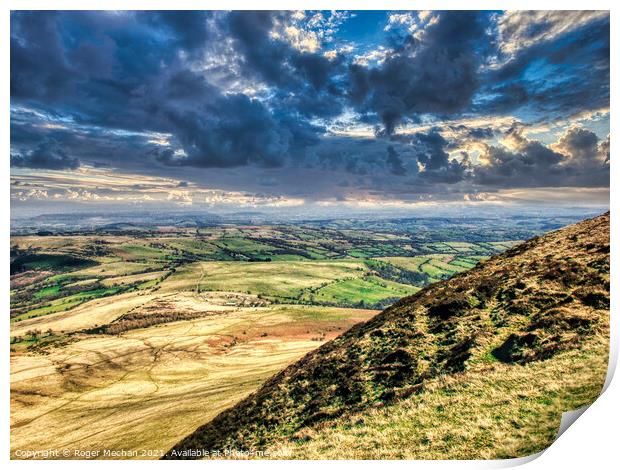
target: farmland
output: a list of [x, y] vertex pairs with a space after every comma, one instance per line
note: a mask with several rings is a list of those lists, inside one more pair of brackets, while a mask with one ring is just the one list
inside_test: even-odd
[[263, 381], [320, 344], [356, 323], [370, 317], [374, 311], [353, 310], [307, 306], [260, 308], [221, 308], [188, 297], [167, 302], [167, 308], [188, 309], [191, 303], [202, 314], [189, 320], [129, 330], [117, 335], [80, 335], [64, 346], [50, 349], [44, 354], [13, 354], [11, 362], [12, 382], [12, 443], [14, 448], [97, 449], [166, 449], [201, 423], [205, 402], [213, 416], [255, 390]]
[[210, 417], [244, 398], [280, 370], [398, 299], [415, 293], [427, 285], [474, 267], [477, 262], [514, 245], [520, 232], [507, 232], [497, 239], [471, 240], [465, 231], [462, 240], [426, 233], [422, 242], [414, 232], [307, 225], [229, 225], [183, 228], [157, 227], [139, 231], [101, 229], [68, 233], [18, 234], [11, 237], [11, 395], [12, 451], [28, 448], [95, 450], [100, 449], [126, 450], [157, 449], [164, 451], [205, 420], [205, 403]]

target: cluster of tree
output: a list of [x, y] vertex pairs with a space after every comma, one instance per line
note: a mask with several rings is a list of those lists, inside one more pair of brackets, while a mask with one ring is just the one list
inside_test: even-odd
[[95, 239], [89, 243], [84, 246], [82, 253], [86, 256], [90, 256], [101, 257], [109, 255], [113, 252], [107, 247], [110, 243], [102, 239]]
[[367, 266], [375, 272], [380, 277], [384, 279], [404, 284], [413, 285], [419, 287], [425, 287], [430, 281], [428, 274], [424, 272], [414, 272], [382, 261], [374, 260], [366, 260]]
[[152, 326], [158, 324], [168, 323], [176, 321], [189, 320], [210, 314], [212, 312], [182, 311], [159, 311], [155, 313], [137, 312], [125, 314], [112, 323], [84, 331], [85, 333], [96, 334], [102, 334], [117, 335], [126, 331]]

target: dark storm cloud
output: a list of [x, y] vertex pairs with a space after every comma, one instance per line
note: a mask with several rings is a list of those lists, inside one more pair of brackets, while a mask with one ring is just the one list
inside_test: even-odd
[[[185, 153], [184, 157], [175, 156], [171, 150], [155, 152], [163, 164], [226, 167], [254, 163], [266, 166], [281, 166], [284, 157], [297, 154], [306, 146], [315, 142], [320, 128], [296, 117], [296, 113], [316, 115], [340, 111], [337, 105], [322, 106], [314, 100], [297, 110], [288, 99], [286, 107], [267, 107], [261, 102], [241, 94], [230, 94], [208, 83], [203, 75], [192, 71], [178, 56], [179, 47], [195, 54], [209, 37], [206, 15], [180, 12], [143, 12], [118, 18], [109, 14], [64, 13], [55, 15], [23, 13], [13, 15], [12, 98], [29, 104], [36, 98], [45, 109], [54, 109], [57, 102], [62, 102], [62, 110], [83, 125], [117, 128], [138, 132], [152, 131], [171, 134]], [[223, 20], [246, 48], [239, 51], [241, 63], [247, 67], [248, 74], [258, 74], [274, 83], [281, 81], [298, 90], [309, 88], [314, 94], [330, 92], [324, 90], [330, 77], [324, 57], [297, 53], [289, 46], [268, 39], [268, 29], [272, 16], [269, 12], [226, 15]], [[111, 66], [81, 69], [82, 62], [69, 59], [76, 51], [100, 44], [99, 52]], [[270, 66], [276, 67], [271, 73], [266, 69]]]
[[496, 85], [492, 85], [488, 88], [487, 93], [490, 97], [482, 99], [482, 102], [473, 106], [474, 108], [487, 113], [496, 114], [500, 114], [517, 109], [528, 104], [531, 97], [526, 84], [520, 82], [515, 78], [513, 83], [501, 83]]
[[285, 157], [296, 152], [317, 139], [309, 126], [299, 125], [294, 119], [283, 116], [276, 117], [261, 103], [242, 94], [221, 96], [209, 103], [205, 103], [197, 109], [170, 110], [167, 117], [176, 130], [176, 137], [187, 156], [175, 157], [169, 151], [161, 155], [160, 160], [169, 165], [187, 165], [199, 167], [225, 167], [245, 165], [253, 163], [268, 167], [281, 166]]
[[549, 147], [537, 141], [524, 138], [521, 128], [512, 128], [506, 136], [508, 146], [487, 146], [486, 151], [482, 157], [486, 164], [475, 168], [475, 183], [503, 187], [606, 186], [609, 182], [609, 170], [604, 156], [605, 146], [592, 132], [579, 128], [568, 129], [555, 145]]
[[560, 139], [556, 145], [559, 150], [581, 161], [590, 161], [597, 158], [598, 150], [598, 138], [595, 133], [578, 127], [573, 127], [566, 132]]
[[[561, 155], [545, 149], [540, 145], [535, 145], [517, 151], [513, 151], [505, 147], [489, 146], [484, 155], [485, 160], [490, 161], [490, 166], [477, 168], [476, 173], [476, 183], [501, 186], [515, 184], [519, 186], [528, 186], [542, 184], [546, 186], [554, 186], [548, 182], [555, 180], [563, 173], [562, 169], [556, 166], [562, 159]], [[546, 154], [549, 158], [540, 161], [536, 160], [537, 154]]]
[[212, 13], [207, 11], [196, 11], [184, 10], [182, 11], [163, 11], [139, 13], [139, 15], [144, 15], [146, 22], [156, 26], [162, 26], [165, 32], [167, 32], [180, 47], [187, 51], [192, 53], [205, 47], [206, 43], [212, 38], [206, 22], [212, 17]]
[[397, 176], [401, 176], [405, 175], [407, 171], [394, 147], [390, 145], [387, 149], [387, 154], [386, 163], [389, 169], [390, 173]]
[[267, 83], [290, 86], [287, 82], [294, 81], [293, 86], [298, 85], [299, 77], [294, 76], [294, 71], [287, 59], [292, 53], [291, 47], [283, 42], [272, 40], [269, 36], [274, 24], [275, 16], [282, 20], [286, 13], [274, 13], [266, 11], [248, 12], [235, 11], [226, 17], [222, 19], [221, 23], [238, 46], [234, 49], [240, 54], [240, 65], [245, 71], [247, 75], [258, 75]]
[[427, 27], [420, 40], [408, 37], [401, 48], [390, 55], [380, 67], [370, 69], [354, 64], [350, 69], [351, 81], [350, 98], [360, 109], [373, 111], [380, 117], [383, 127], [382, 132], [390, 136], [405, 117], [414, 119], [417, 115], [428, 113], [443, 115], [459, 112], [468, 106], [479, 85], [478, 70], [491, 45], [487, 30], [490, 16], [484, 12], [441, 12], [436, 23]]
[[120, 133], [102, 128], [93, 128], [89, 126], [72, 126], [60, 125], [46, 126], [46, 117], [32, 115], [32, 113], [17, 110], [12, 113], [11, 126], [11, 146], [13, 154], [27, 155], [40, 146], [49, 147], [52, 142], [54, 147], [68, 153], [80, 162], [87, 162], [93, 166], [102, 167], [123, 164], [127, 167], [140, 169], [158, 147], [153, 144], [149, 144], [143, 135], [124, 132]]
[[17, 167], [22, 167], [57, 170], [68, 169], [76, 169], [79, 165], [78, 159], [69, 155], [53, 141], [49, 141], [40, 144], [35, 148], [27, 153], [11, 155], [11, 165]]
[[[258, 75], [267, 83], [288, 86], [292, 80], [296, 85], [299, 79], [293, 75], [293, 70], [286, 60], [290, 52], [290, 46], [279, 42], [272, 41], [269, 34], [273, 26], [274, 14], [266, 11], [256, 12], [247, 12], [235, 11], [222, 20], [223, 28], [228, 30], [236, 44], [236, 51], [241, 55], [240, 64], [246, 75]], [[276, 14], [281, 16], [286, 13]]]
[[429, 170], [436, 170], [447, 166], [448, 162], [448, 153], [444, 150], [448, 143], [437, 131], [432, 131], [427, 133], [419, 133], [415, 134], [413, 139], [412, 144], [416, 150], [418, 163], [419, 162], [424, 165], [425, 168]]
[[454, 184], [469, 180], [471, 179], [472, 174], [475, 170], [471, 165], [467, 156], [458, 161], [455, 158], [450, 160], [445, 167], [435, 171], [427, 171], [421, 174], [428, 180], [449, 184]]
[[[384, 139], [359, 139], [352, 137], [331, 138], [317, 145], [313, 166], [332, 171], [344, 171], [351, 174], [371, 177], [373, 182], [384, 181], [378, 186], [383, 190], [389, 189], [396, 184], [407, 184], [410, 188], [415, 185], [419, 190], [432, 191], [439, 188], [438, 184], [453, 184], [471, 179], [472, 166], [468, 156], [463, 154], [460, 159], [450, 159], [447, 151], [451, 144], [435, 130], [430, 132], [393, 136], [388, 142]], [[394, 176], [399, 176], [398, 181], [394, 181]]]
[[607, 149], [599, 149], [599, 139], [593, 132], [579, 127], [573, 127], [568, 130], [559, 140], [555, 146], [561, 152], [571, 156], [574, 161], [578, 161], [584, 163], [588, 163], [598, 159], [606, 160], [609, 154]]
[[451, 159], [447, 151], [455, 144], [444, 138], [436, 129], [425, 133], [420, 132], [413, 135], [410, 143], [413, 153], [421, 167], [421, 170], [418, 175], [419, 179], [427, 183], [445, 183], [454, 184], [470, 178], [471, 166], [468, 155], [462, 155], [460, 161], [455, 159]]
[[11, 99], [44, 100], [51, 100], [68, 91], [68, 86], [72, 79], [73, 73], [65, 59], [64, 52], [60, 36], [56, 24], [61, 14], [54, 12], [43, 14], [35, 14], [16, 12], [11, 14]]
[[464, 125], [453, 125], [447, 127], [458, 134], [460, 138], [465, 138], [477, 140], [490, 139], [495, 135], [495, 130], [490, 127], [468, 127]]
[[271, 99], [275, 104], [295, 111], [306, 117], [322, 117], [335, 116], [342, 111], [342, 94], [334, 78], [343, 72], [342, 56], [330, 61], [321, 54], [299, 51], [286, 42], [273, 40], [270, 34], [274, 26], [274, 22], [285, 22], [292, 12], [246, 11], [235, 11], [220, 20], [221, 28], [234, 42], [238, 58], [238, 65], [244, 76], [256, 78], [275, 87], [275, 96]]
[[[390, 140], [399, 143], [401, 151], [406, 151], [418, 165], [419, 172], [416, 172], [419, 180], [425, 181], [446, 182], [455, 183], [467, 178], [470, 167], [470, 163], [467, 155], [459, 161], [450, 158], [448, 151], [458, 144], [454, 141], [449, 140], [442, 136], [438, 129], [432, 129], [427, 132], [418, 132], [411, 135], [393, 135]], [[464, 129], [460, 129], [460, 134], [468, 134]]]

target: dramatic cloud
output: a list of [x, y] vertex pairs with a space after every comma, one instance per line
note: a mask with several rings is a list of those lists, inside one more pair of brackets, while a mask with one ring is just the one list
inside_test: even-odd
[[304, 199], [244, 192], [205, 188], [193, 188], [186, 182], [168, 178], [148, 177], [141, 175], [116, 174], [109, 170], [82, 167], [70, 176], [65, 172], [51, 171], [39, 173], [35, 175], [26, 173], [13, 176], [11, 183], [12, 198], [23, 202], [32, 201], [59, 202], [75, 204], [81, 204], [93, 202], [106, 205], [120, 206], [127, 204], [142, 206], [154, 203], [161, 208], [171, 208], [198, 205], [218, 205], [231, 208], [244, 207], [258, 208], [263, 207], [293, 207], [304, 203]]
[[509, 57], [539, 42], [552, 40], [574, 30], [589, 24], [595, 20], [608, 18], [607, 12], [603, 11], [547, 11], [537, 10], [535, 11], [510, 11], [504, 14], [499, 18], [498, 25], [499, 47], [501, 51]]
[[469, 105], [472, 97], [478, 86], [478, 71], [490, 42], [486, 32], [489, 19], [488, 15], [475, 12], [441, 12], [433, 24], [427, 27], [419, 37], [406, 36], [403, 43], [396, 48], [378, 68], [368, 69], [355, 64], [351, 66], [351, 99], [362, 110], [378, 113], [384, 126], [383, 133], [390, 135], [405, 116], [414, 119], [419, 115], [430, 113], [439, 115], [457, 113]]
[[387, 151], [387, 156], [386, 163], [391, 173], [395, 175], [400, 176], [405, 175], [407, 171], [402, 162], [397, 152], [395, 151], [393, 146], [388, 146]]
[[317, 139], [310, 124], [304, 127], [288, 116], [276, 117], [259, 101], [240, 94], [219, 96], [211, 102], [206, 102], [196, 109], [188, 110], [175, 109], [167, 111], [167, 118], [174, 127], [176, 136], [183, 151], [181, 155], [176, 156], [172, 149], [166, 148], [159, 157], [160, 161], [170, 165], [187, 165], [199, 167], [222, 167], [246, 165], [252, 163], [268, 166], [282, 166], [285, 157], [300, 151]]
[[[595, 109], [609, 106], [609, 15], [602, 12], [593, 13], [575, 12], [558, 12], [554, 15], [546, 14], [541, 15], [522, 13], [513, 18], [508, 14], [508, 26], [500, 20], [500, 31], [504, 30], [505, 39], [501, 46], [506, 60], [487, 70], [475, 108], [481, 112], [501, 113], [524, 109], [538, 118], [552, 119], [581, 112], [585, 109]], [[522, 26], [515, 30], [515, 22]]]
[[592, 132], [582, 128], [576, 127], [572, 127], [565, 133], [553, 147], [553, 148], [562, 153], [569, 156], [571, 163], [583, 166], [597, 166], [609, 160], [609, 137], [604, 141], [600, 142], [597, 136]]
[[[609, 187], [609, 14], [605, 12], [387, 12], [259, 11], [31, 12], [19, 11], [11, 13], [11, 166], [15, 169], [77, 171], [81, 168], [175, 180], [175, 189], [163, 195], [136, 194], [136, 201], [160, 200], [172, 204], [218, 204], [218, 199], [192, 196], [203, 188], [277, 201], [342, 201], [356, 198], [412, 200], [444, 199], [490, 200], [509, 187]], [[51, 188], [20, 188], [19, 200], [53, 200], [55, 193]], [[70, 188], [77, 200], [106, 201], [117, 196], [92, 189]]]
[[609, 184], [609, 176], [605, 153], [605, 142], [601, 142], [592, 132], [579, 128], [570, 128], [554, 145], [546, 146], [537, 141], [533, 141], [523, 137], [523, 128], [515, 127], [505, 137], [502, 146], [488, 146], [481, 158], [485, 165], [475, 168], [475, 178], [477, 183], [499, 187], [539, 187], [562, 186], [604, 186]]
[[41, 144], [34, 149], [24, 154], [11, 155], [11, 165], [17, 167], [23, 167], [45, 169], [76, 169], [79, 165], [79, 161], [75, 158], [70, 156], [54, 142], [46, 142]]

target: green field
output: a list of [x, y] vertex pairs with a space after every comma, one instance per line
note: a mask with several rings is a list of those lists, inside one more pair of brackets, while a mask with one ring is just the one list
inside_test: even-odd
[[447, 278], [457, 273], [463, 272], [474, 267], [478, 262], [487, 258], [486, 256], [473, 256], [451, 255], [447, 254], [445, 255], [429, 255], [423, 256], [401, 257], [377, 258], [380, 260], [411, 271], [425, 273], [430, 277], [431, 282]]
[[471, 268], [480, 260], [512, 245], [511, 241], [484, 242], [448, 241], [413, 243], [408, 236], [383, 232], [325, 229], [302, 227], [234, 227], [228, 226], [193, 231], [175, 230], [153, 236], [102, 235], [43, 236], [12, 237], [12, 264], [11, 319], [17, 321], [69, 310], [93, 299], [129, 291], [227, 291], [254, 294], [275, 302], [382, 308], [397, 298], [408, 295], [431, 283]]
[[321, 303], [337, 305], [346, 305], [357, 306], [361, 308], [375, 307], [387, 300], [392, 302], [400, 298], [415, 293], [421, 289], [418, 287], [401, 284], [375, 276], [363, 276], [363, 277], [341, 280], [330, 283], [323, 287], [303, 293], [302, 299], [311, 303]]
[[39, 253], [25, 253], [17, 256], [11, 261], [11, 273], [27, 270], [44, 270], [69, 271], [91, 266], [97, 263], [92, 260], [61, 254]]
[[170, 292], [187, 290], [206, 291], [229, 291], [261, 295], [267, 297], [294, 299], [300, 296], [304, 289], [321, 285], [322, 283], [344, 278], [362, 276], [366, 271], [364, 263], [353, 260], [326, 260], [322, 261], [233, 262], [202, 262], [189, 264], [181, 267], [163, 283], [160, 289], [164, 292]]

